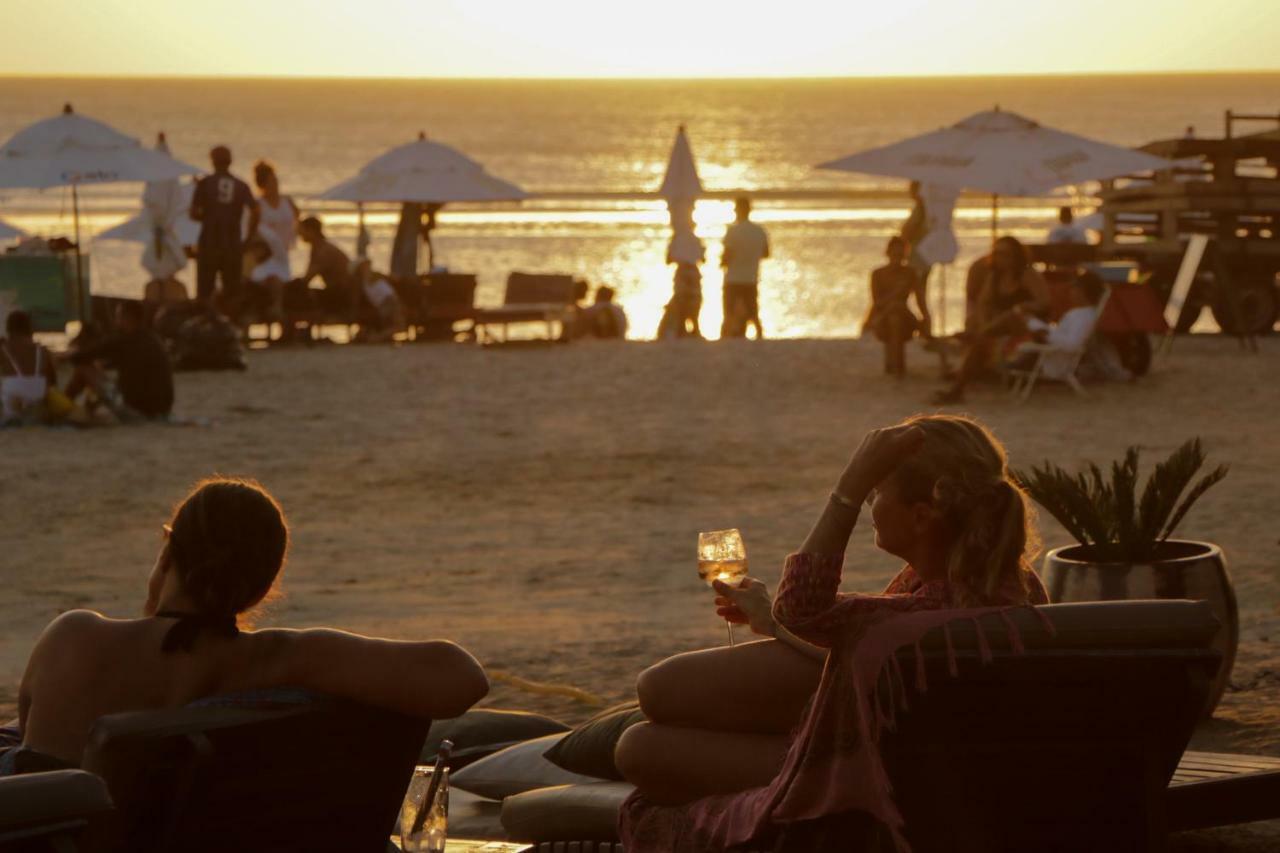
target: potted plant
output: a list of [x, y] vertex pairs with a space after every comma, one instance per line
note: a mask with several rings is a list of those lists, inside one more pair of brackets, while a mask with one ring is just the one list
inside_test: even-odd
[[1013, 473], [1032, 498], [1051, 514], [1079, 544], [1050, 550], [1045, 559], [1045, 579], [1053, 602], [1162, 598], [1207, 600], [1223, 626], [1212, 644], [1222, 655], [1222, 664], [1212, 684], [1206, 714], [1211, 714], [1227, 684], [1236, 653], [1239, 626], [1236, 599], [1221, 549], [1212, 543], [1172, 539], [1172, 535], [1196, 501], [1227, 475], [1228, 466], [1219, 466], [1193, 483], [1205, 462], [1205, 453], [1198, 437], [1183, 444], [1166, 460], [1157, 464], [1138, 494], [1139, 450], [1130, 446], [1121, 461], [1112, 463], [1109, 477], [1094, 463], [1081, 473], [1070, 473], [1050, 463]]

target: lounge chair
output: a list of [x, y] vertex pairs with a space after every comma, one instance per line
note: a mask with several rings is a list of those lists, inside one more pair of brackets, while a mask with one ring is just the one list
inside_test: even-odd
[[[950, 679], [940, 630], [923, 639], [929, 688], [923, 695], [913, 690], [914, 653], [902, 652], [902, 671], [907, 674], [909, 710], [900, 714], [896, 730], [883, 738], [882, 751], [914, 851], [1139, 851], [1163, 849], [1167, 832], [1280, 817], [1280, 759], [1184, 752], [1220, 658], [1208, 646], [1219, 627], [1206, 602], [1140, 601], [1049, 605], [1044, 608], [1058, 630], [1051, 638], [1029, 611], [1013, 614], [1028, 649], [1022, 656], [1009, 652], [1004, 628], [996, 617], [983, 622], [994, 654], [991, 664], [981, 664], [970, 627], [952, 626], [961, 678]], [[622, 853], [602, 831], [630, 789], [611, 783], [529, 791], [504, 801], [502, 822], [512, 837], [540, 843], [539, 852]], [[793, 826], [770, 850], [813, 850], [813, 824], [858, 825], [848, 814]]]
[[1096, 314], [1083, 343], [1078, 347], [1070, 349], [1047, 343], [1030, 342], [1019, 345], [1018, 354], [1027, 354], [1032, 357], [1029, 366], [1005, 369], [1005, 375], [1010, 391], [1021, 401], [1026, 401], [1044, 372], [1046, 362], [1053, 362], [1056, 371], [1061, 372], [1063, 381], [1079, 396], [1088, 396], [1076, 375], [1078, 368], [1094, 337], [1094, 332], [1109, 300], [1110, 291], [1107, 287], [1098, 303]]
[[544, 323], [548, 339], [553, 339], [554, 325], [558, 322], [563, 329], [578, 293], [585, 291], [585, 285], [569, 275], [543, 275], [513, 272], [508, 278], [502, 307], [475, 311], [475, 328], [478, 339], [485, 341], [494, 341], [490, 326], [502, 327], [502, 340], [506, 342], [510, 324], [531, 322]]
[[[477, 277], [471, 274], [433, 273], [424, 277], [424, 284], [420, 292], [420, 299], [414, 324], [421, 329], [423, 337], [428, 340], [453, 340], [455, 333], [455, 324], [469, 320], [474, 325], [477, 310], [474, 304]], [[470, 334], [474, 334], [474, 329], [463, 329]]]
[[[80, 770], [0, 778], [0, 819], [0, 841], [21, 829], [7, 805], [35, 780], [46, 785], [44, 838], [52, 838], [58, 823], [80, 822], [76, 830], [60, 830], [62, 846], [29, 849], [83, 850], [105, 853], [226, 853], [230, 851], [330, 851], [346, 853], [383, 853], [430, 723], [375, 708], [330, 700], [311, 700], [285, 707], [256, 708], [235, 704], [109, 715], [96, 722]], [[105, 812], [86, 779], [105, 781], [113, 809]], [[79, 832], [79, 846], [70, 846], [70, 832]]]

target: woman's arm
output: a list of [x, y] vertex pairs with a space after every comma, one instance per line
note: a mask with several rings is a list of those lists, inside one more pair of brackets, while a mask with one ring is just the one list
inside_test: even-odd
[[467, 651], [448, 641], [408, 642], [365, 637], [333, 629], [277, 630], [260, 631], [251, 636], [267, 647], [259, 686], [296, 686], [353, 699], [422, 718], [443, 719], [459, 716], [487, 694], [490, 685], [480, 664]]
[[773, 616], [777, 622], [803, 640], [822, 646], [828, 645], [831, 634], [842, 622], [838, 594], [844, 553], [861, 507], [873, 490], [919, 447], [925, 435], [918, 427], [908, 425], [873, 431], [865, 437], [845, 469], [799, 552], [788, 558], [774, 603]]

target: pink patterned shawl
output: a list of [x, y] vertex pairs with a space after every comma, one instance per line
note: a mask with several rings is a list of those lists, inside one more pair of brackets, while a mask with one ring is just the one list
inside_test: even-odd
[[865, 813], [886, 828], [898, 851], [908, 850], [878, 747], [881, 731], [893, 725], [894, 712], [906, 702], [905, 684], [895, 652], [915, 644], [916, 690], [924, 690], [924, 659], [918, 644], [923, 635], [939, 625], [945, 630], [952, 674], [956, 674], [948, 624], [961, 619], [973, 620], [982, 659], [989, 659], [989, 649], [978, 619], [996, 613], [1005, 621], [1014, 650], [1021, 651], [1021, 640], [1006, 612], [1012, 606], [1047, 603], [1047, 595], [1035, 574], [1027, 571], [1025, 586], [1000, 591], [993, 607], [954, 609], [954, 593], [946, 582], [923, 583], [908, 566], [881, 595], [838, 594], [843, 558], [798, 554], [789, 557], [773, 610], [778, 622], [806, 641], [831, 649], [817, 691], [793, 738], [781, 770], [769, 786], [709, 797], [678, 807], [655, 806], [636, 793], [626, 801], [620, 815], [620, 833], [628, 853], [706, 853], [768, 842], [786, 824], [850, 812]]

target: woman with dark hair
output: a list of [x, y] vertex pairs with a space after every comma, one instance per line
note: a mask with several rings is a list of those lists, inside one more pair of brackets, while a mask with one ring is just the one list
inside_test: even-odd
[[964, 400], [964, 388], [988, 366], [1000, 338], [1027, 334], [1026, 317], [1043, 318], [1050, 308], [1049, 286], [1032, 265], [1026, 248], [1014, 237], [1005, 234], [994, 242], [986, 275], [978, 284], [976, 297], [966, 324], [969, 339], [964, 361], [952, 385], [934, 396], [934, 403], [955, 403]]
[[142, 619], [112, 619], [87, 609], [64, 612], [45, 629], [32, 651], [19, 691], [19, 730], [23, 747], [73, 766], [78, 763], [93, 722], [102, 715], [126, 711], [180, 707], [203, 697], [259, 689], [295, 687], [352, 699], [421, 717], [439, 719], [458, 716], [487, 693], [488, 682], [479, 663], [462, 648], [443, 640], [416, 642], [369, 638], [328, 628], [251, 630], [246, 623], [248, 612], [272, 595], [288, 549], [289, 532], [281, 507], [263, 487], [250, 480], [214, 478], [199, 483], [163, 527], [163, 543], [149, 580]]

